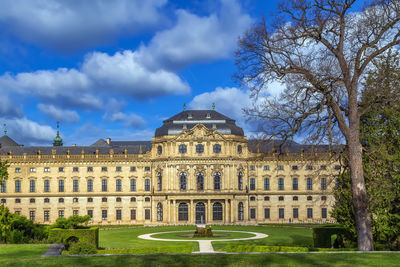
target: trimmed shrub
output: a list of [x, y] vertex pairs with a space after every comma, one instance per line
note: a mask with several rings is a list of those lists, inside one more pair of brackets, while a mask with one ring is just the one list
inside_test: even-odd
[[[329, 248], [333, 247], [338, 248], [344, 247], [344, 241], [349, 235], [349, 233], [343, 226], [339, 225], [322, 225], [313, 228], [313, 235], [314, 247], [317, 248]], [[337, 235], [336, 236], [335, 240], [330, 239], [333, 235]]]
[[95, 254], [97, 253], [97, 249], [95, 245], [91, 243], [83, 242], [77, 241], [79, 242], [75, 242], [71, 243], [69, 248], [70, 254]]
[[224, 248], [226, 252], [307, 252], [310, 250], [306, 247], [297, 247], [277, 246], [268, 246], [248, 245], [228, 245]]
[[48, 239], [50, 243], [63, 243], [67, 248], [72, 242], [76, 243], [76, 241], [89, 244], [93, 244], [97, 249], [98, 247], [99, 233], [99, 229], [96, 227], [85, 229], [62, 229], [56, 228], [50, 229], [49, 233], [49, 237]]

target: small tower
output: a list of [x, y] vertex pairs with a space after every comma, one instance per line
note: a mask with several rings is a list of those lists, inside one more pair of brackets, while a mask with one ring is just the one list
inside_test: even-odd
[[7, 134], [7, 131], [6, 124], [4, 124], [4, 136], [8, 135]]
[[60, 137], [59, 132], [59, 122], [57, 122], [57, 135], [54, 139], [53, 142], [53, 146], [63, 146], [62, 138]]

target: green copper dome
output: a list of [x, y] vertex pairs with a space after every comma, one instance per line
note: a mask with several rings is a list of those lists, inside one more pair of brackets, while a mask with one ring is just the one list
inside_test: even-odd
[[62, 139], [59, 134], [59, 122], [57, 122], [57, 135], [54, 139], [53, 142], [53, 146], [63, 146], [63, 142]]

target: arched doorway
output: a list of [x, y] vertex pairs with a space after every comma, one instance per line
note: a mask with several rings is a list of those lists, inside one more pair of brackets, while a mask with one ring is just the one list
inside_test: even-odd
[[200, 202], [196, 204], [196, 224], [205, 224], [206, 222], [205, 204], [201, 202]]

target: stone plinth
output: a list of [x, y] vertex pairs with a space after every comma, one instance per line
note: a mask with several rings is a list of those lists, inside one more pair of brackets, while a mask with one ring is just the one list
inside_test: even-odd
[[195, 233], [193, 237], [211, 237], [213, 236], [212, 232], [211, 227], [204, 224], [200, 224], [202, 225], [196, 225], [196, 229]]

